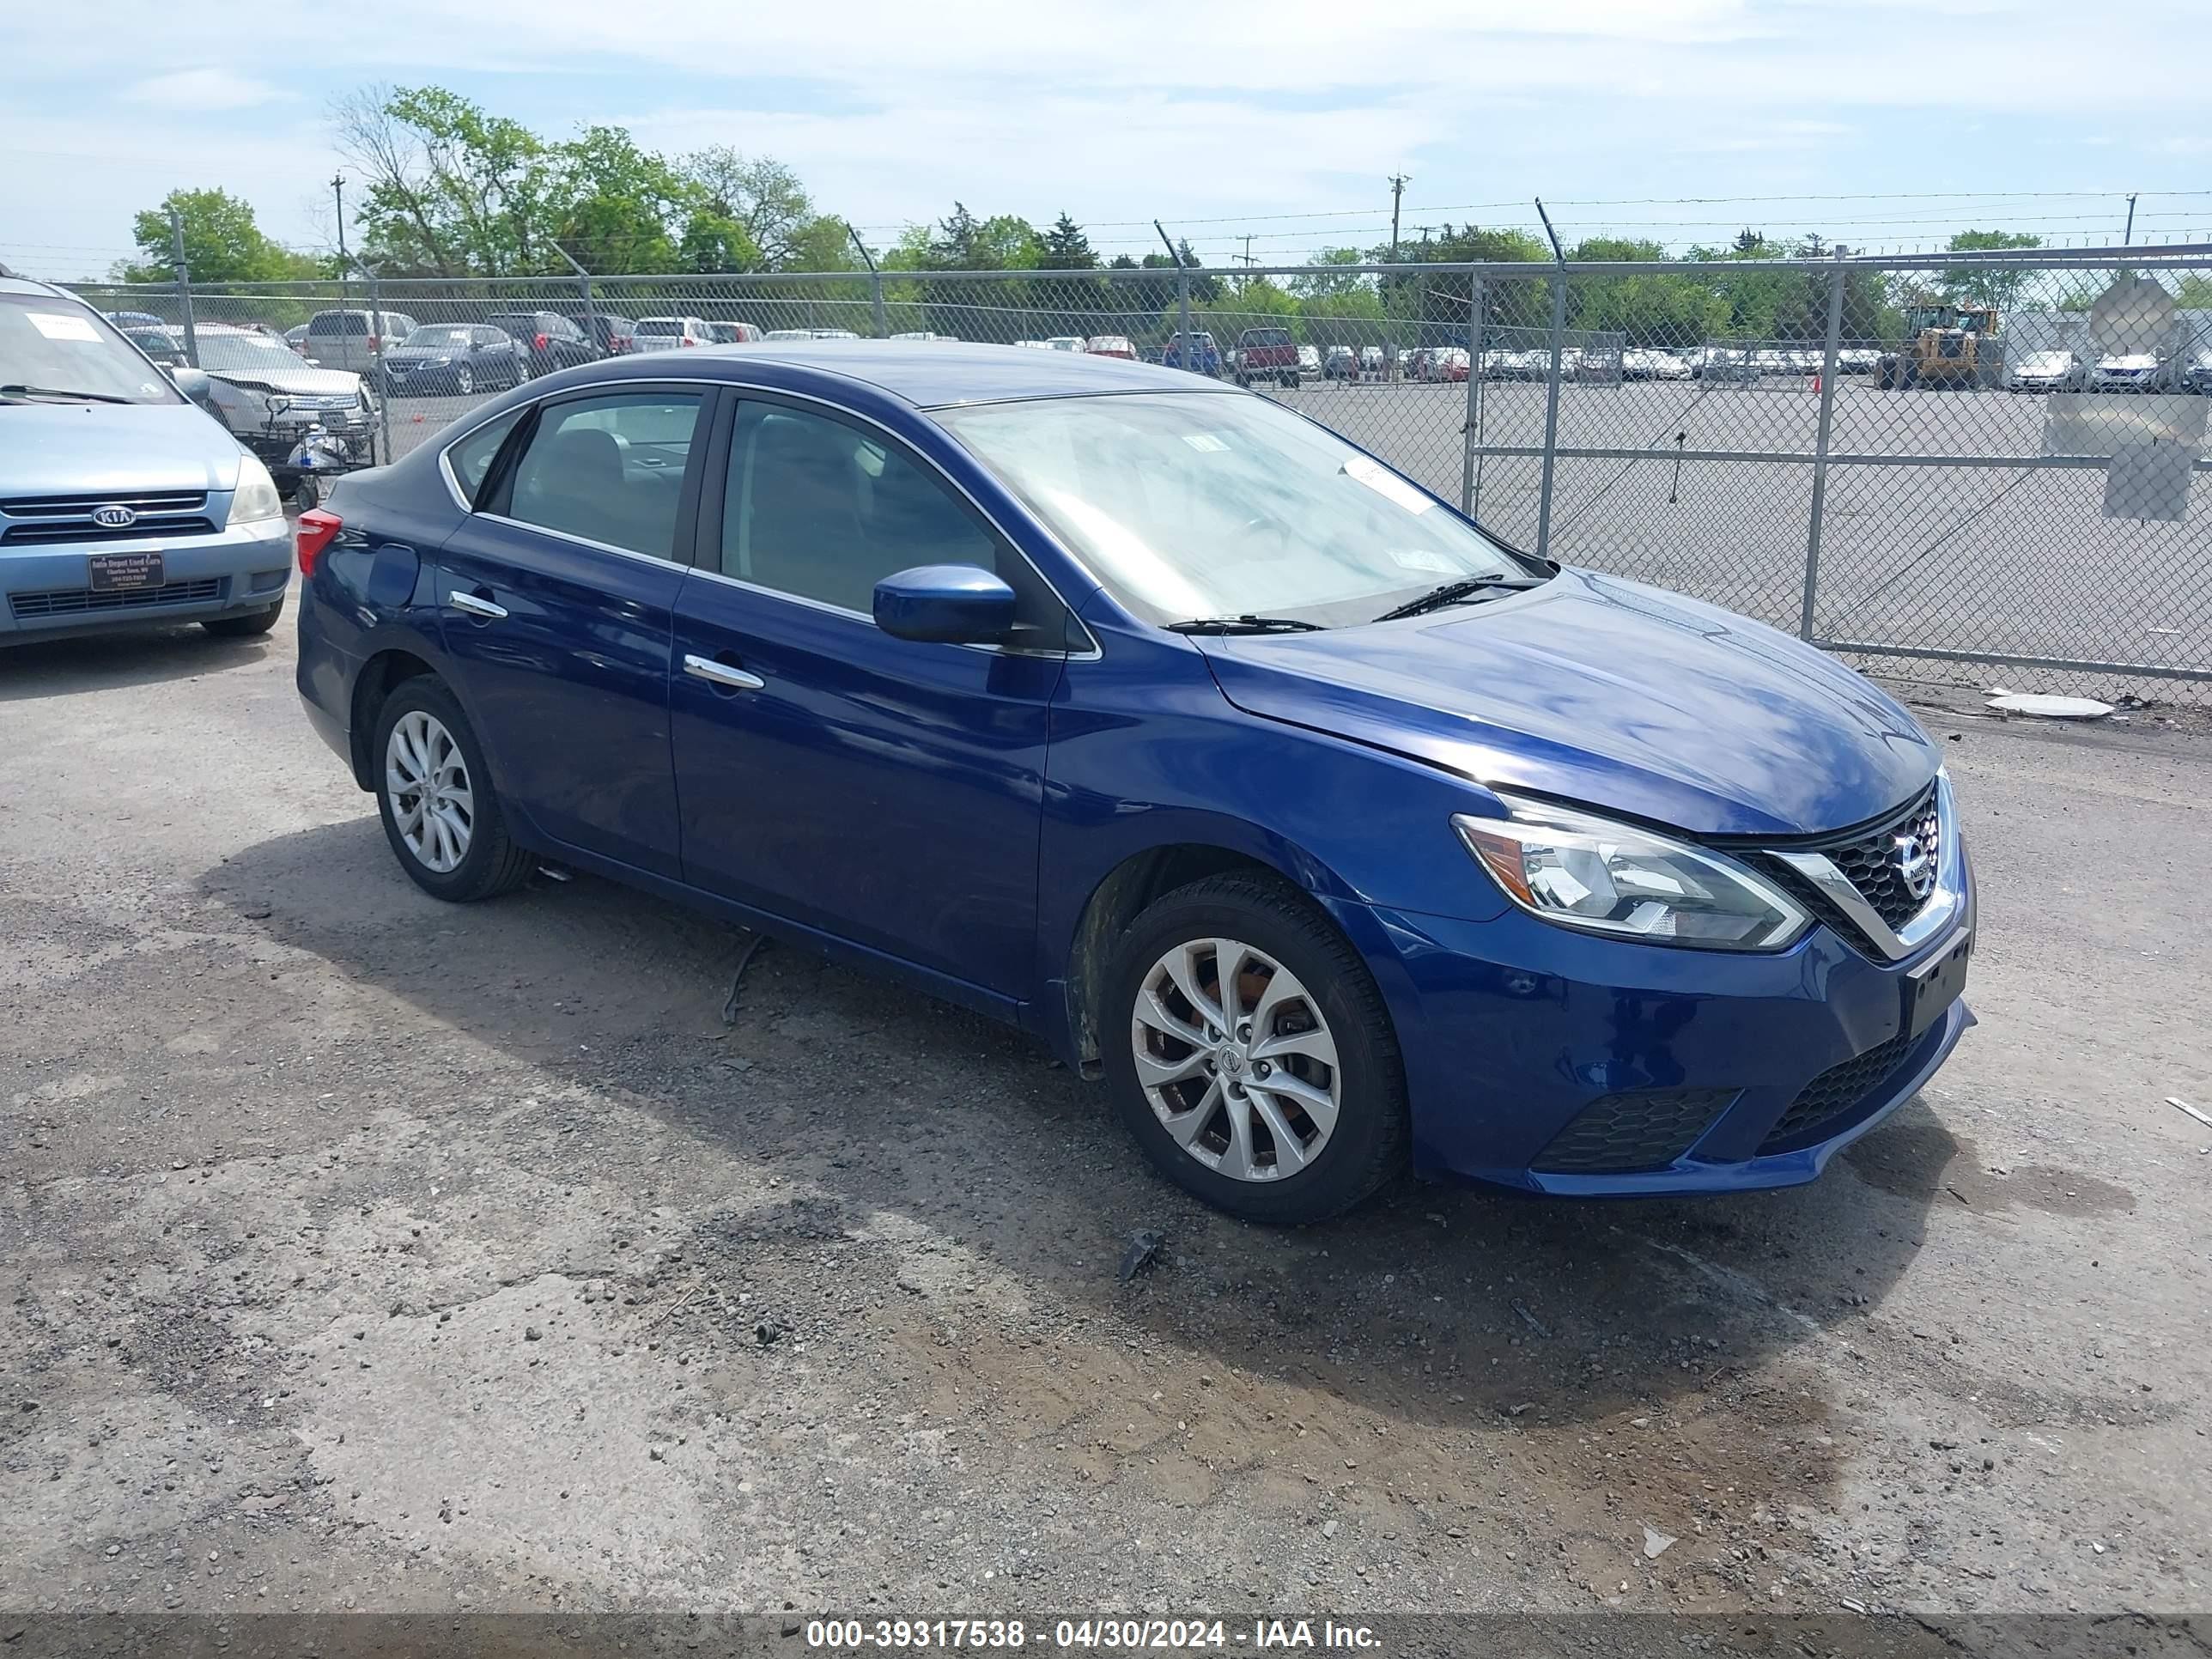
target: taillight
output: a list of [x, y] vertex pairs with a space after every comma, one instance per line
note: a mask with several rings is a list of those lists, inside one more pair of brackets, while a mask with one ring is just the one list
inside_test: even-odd
[[681, 337], [680, 343], [683, 347], [691, 347], [698, 343], [687, 333]]
[[610, 353], [619, 353], [629, 350], [634, 343], [632, 337], [618, 335], [611, 337], [610, 344]]
[[343, 528], [343, 520], [338, 515], [321, 508], [311, 508], [301, 514], [298, 521], [295, 545], [300, 572], [304, 576], [312, 576], [317, 558]]
[[380, 343], [378, 336], [372, 334], [367, 337], [366, 346], [368, 352], [372, 354], [379, 353], [380, 347]]
[[542, 331], [534, 336], [534, 346], [536, 349], [542, 351], [547, 349], [549, 343], [549, 336]]

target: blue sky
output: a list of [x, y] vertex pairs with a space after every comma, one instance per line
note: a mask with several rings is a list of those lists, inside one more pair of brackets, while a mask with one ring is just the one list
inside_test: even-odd
[[781, 157], [873, 244], [961, 199], [979, 212], [1073, 213], [1107, 251], [1143, 251], [1157, 215], [1214, 261], [1243, 252], [1292, 263], [1328, 242], [1369, 246], [1388, 235], [1388, 173], [1408, 173], [1404, 224], [1530, 222], [1541, 194], [1566, 235], [1638, 233], [1721, 240], [1742, 222], [1872, 247], [1923, 246], [1965, 225], [2033, 228], [2069, 240], [2118, 234], [2127, 190], [2142, 191], [2138, 235], [2212, 234], [2212, 126], [2204, 104], [2212, 12], [2201, 0], [2138, 0], [2107, 9], [2057, 0], [1389, 0], [1366, 7], [1295, 0], [1125, 0], [1116, 8], [984, 0], [945, 8], [858, 0], [832, 9], [737, 7], [720, 0], [475, 0], [464, 12], [425, 0], [331, 9], [211, 0], [106, 0], [97, 19], [49, 3], [8, 8], [0, 34], [0, 260], [51, 276], [95, 274], [129, 252], [131, 216], [174, 186], [221, 185], [252, 201], [270, 233], [301, 246], [329, 243], [330, 101], [366, 82], [442, 83], [556, 136], [606, 119], [671, 152], [716, 142]]

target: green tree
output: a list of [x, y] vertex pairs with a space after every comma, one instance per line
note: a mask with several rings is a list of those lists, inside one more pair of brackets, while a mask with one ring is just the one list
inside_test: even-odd
[[554, 234], [568, 255], [596, 274], [664, 273], [678, 267], [678, 234], [690, 231], [683, 216], [693, 196], [690, 183], [661, 155], [640, 149], [625, 129], [605, 125], [589, 127], [576, 139], [553, 149], [553, 176], [546, 187]]
[[[1954, 303], [1995, 307], [2001, 311], [2011, 308], [2039, 273], [2023, 266], [1963, 264], [1945, 269], [1942, 283]], [[1972, 229], [1954, 234], [1947, 244], [1950, 252], [1958, 252], [2032, 249], [2042, 246], [2042, 238], [2035, 234]]]
[[720, 145], [705, 148], [685, 158], [680, 168], [697, 192], [697, 213], [736, 224], [744, 231], [744, 241], [756, 250], [757, 265], [721, 268], [798, 270], [810, 268], [803, 263], [802, 244], [820, 216], [796, 173], [786, 164], [768, 156], [747, 157], [732, 146]]
[[499, 276], [532, 274], [557, 266], [548, 209], [557, 161], [543, 139], [517, 121], [489, 115], [473, 101], [441, 88], [368, 88], [342, 101], [336, 111], [337, 145], [365, 184], [365, 200], [358, 211], [363, 253], [385, 270], [403, 274]]
[[1040, 264], [1048, 270], [1086, 270], [1097, 268], [1098, 259], [1082, 228], [1064, 210], [1044, 236]]
[[123, 281], [160, 282], [174, 280], [171, 213], [180, 220], [186, 262], [194, 282], [209, 283], [266, 282], [310, 279], [328, 274], [324, 263], [276, 245], [258, 228], [252, 205], [221, 188], [172, 191], [158, 207], [137, 214], [132, 237], [142, 259], [118, 265], [117, 274]]

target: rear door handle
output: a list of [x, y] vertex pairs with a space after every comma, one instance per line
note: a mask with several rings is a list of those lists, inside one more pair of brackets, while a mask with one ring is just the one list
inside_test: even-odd
[[744, 670], [714, 659], [693, 654], [686, 654], [684, 659], [684, 671], [690, 675], [729, 690], [759, 690], [764, 687], [765, 682], [762, 678]]
[[491, 600], [465, 591], [454, 591], [449, 593], [447, 603], [454, 608], [485, 619], [502, 619], [508, 615], [507, 609]]

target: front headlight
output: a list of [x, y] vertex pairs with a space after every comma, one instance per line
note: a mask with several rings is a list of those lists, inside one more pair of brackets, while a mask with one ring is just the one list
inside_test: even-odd
[[1620, 938], [1713, 949], [1771, 950], [1790, 944], [1810, 925], [1809, 915], [1784, 893], [1743, 864], [1646, 830], [1530, 799], [1500, 794], [1513, 816], [1504, 819], [1456, 814], [1451, 822], [1469, 850], [1518, 907], [1549, 922]]
[[255, 455], [242, 455], [240, 469], [229, 513], [228, 524], [240, 525], [283, 517], [283, 503], [276, 485], [265, 465]]

